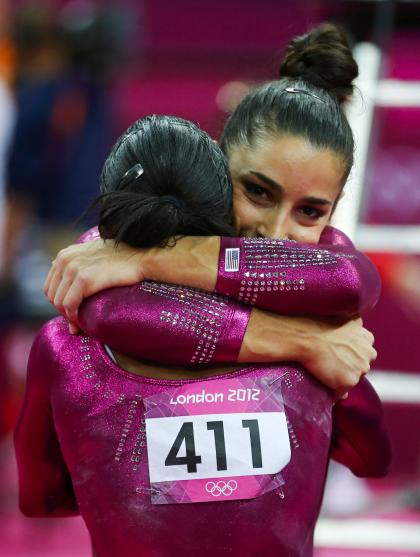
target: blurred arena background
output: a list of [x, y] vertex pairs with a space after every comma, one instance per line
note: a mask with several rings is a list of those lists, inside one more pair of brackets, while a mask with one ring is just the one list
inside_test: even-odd
[[87, 533], [81, 519], [27, 519], [18, 512], [16, 474], [10, 438], [24, 389], [26, 363], [30, 345], [40, 324], [55, 315], [40, 291], [51, 260], [56, 251], [76, 238], [89, 221], [75, 222], [98, 190], [99, 172], [109, 147], [122, 130], [137, 118], [152, 113], [174, 114], [196, 121], [216, 139], [227, 115], [252, 84], [275, 77], [282, 48], [291, 37], [326, 19], [338, 22], [351, 34], [361, 71], [355, 100], [348, 113], [357, 138], [357, 163], [347, 185], [346, 197], [335, 220], [378, 265], [383, 279], [383, 296], [378, 306], [365, 321], [375, 334], [379, 356], [369, 377], [383, 398], [395, 456], [389, 476], [385, 480], [361, 481], [336, 464], [331, 466], [322, 515], [316, 533], [316, 557], [420, 557], [420, 1], [221, 0], [128, 0], [23, 2], [0, 0], [0, 381], [0, 554], [6, 557], [89, 557], [90, 549]]

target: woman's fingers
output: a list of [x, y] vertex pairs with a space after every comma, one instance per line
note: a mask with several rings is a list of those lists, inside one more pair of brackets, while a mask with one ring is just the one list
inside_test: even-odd
[[50, 302], [54, 305], [54, 300], [56, 296], [56, 293], [62, 280], [62, 275], [61, 271], [56, 268], [58, 267], [55, 267], [53, 271], [52, 275], [50, 279], [47, 294], [47, 296]]
[[339, 398], [359, 382], [360, 378], [369, 372], [371, 364], [375, 359], [377, 354], [373, 346], [374, 340], [372, 333], [363, 327], [362, 319], [355, 319], [344, 323], [324, 322], [315, 322], [315, 329], [311, 324], [312, 340], [308, 348], [309, 359], [303, 362], [309, 370], [323, 383], [334, 391]]
[[347, 399], [349, 395], [348, 390], [344, 389], [337, 389], [337, 390], [333, 392], [333, 400], [334, 404], [340, 401]]
[[61, 279], [57, 286], [52, 303], [60, 313], [65, 314], [68, 318], [66, 309], [63, 303], [66, 297], [68, 292], [72, 285], [73, 281], [72, 279], [65, 275], [60, 277]]
[[59, 251], [55, 260], [53, 260], [51, 267], [44, 284], [44, 293], [52, 304], [54, 304], [54, 300], [58, 289], [62, 280], [64, 273], [69, 274], [69, 265], [71, 261], [71, 247]]
[[80, 329], [79, 328], [78, 326], [72, 323], [69, 323], [69, 330], [70, 334], [74, 335], [78, 333]]
[[43, 287], [43, 291], [46, 296], [48, 296], [48, 293], [51, 280], [55, 272], [55, 260], [53, 260], [51, 264], [51, 266], [44, 283]]
[[78, 326], [78, 309], [84, 298], [85, 294], [83, 287], [83, 282], [76, 280], [70, 283], [67, 289], [66, 289], [64, 297], [62, 301], [63, 309], [65, 315], [69, 322], [74, 324], [74, 325]]
[[141, 262], [144, 255], [143, 250], [134, 249], [120, 243], [117, 248], [112, 241], [93, 240], [82, 244], [73, 245], [60, 251], [47, 276], [44, 286], [44, 291], [50, 301], [73, 325], [78, 326], [77, 315], [78, 308], [84, 298], [107, 288], [134, 284], [144, 279]]

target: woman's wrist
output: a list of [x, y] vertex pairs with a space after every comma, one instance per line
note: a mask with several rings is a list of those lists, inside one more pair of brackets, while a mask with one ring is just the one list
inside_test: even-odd
[[243, 341], [238, 361], [243, 362], [264, 362], [295, 361], [302, 362], [302, 359], [306, 359], [310, 350], [309, 336], [306, 329], [309, 320], [305, 318], [289, 316], [281, 316], [253, 308], [246, 332]]
[[326, 386], [334, 391], [340, 396], [344, 394], [357, 384], [361, 377], [369, 371], [371, 363], [376, 357], [376, 352], [373, 347], [374, 336], [364, 328], [361, 319], [353, 319], [346, 321], [335, 319], [313, 319], [305, 317], [280, 316], [254, 309], [252, 313], [239, 356], [239, 361], [250, 362], [273, 362], [296, 361], [306, 368], [309, 373]]
[[176, 240], [175, 245], [163, 248], [153, 248], [145, 251], [140, 260], [142, 271], [145, 279], [199, 288], [210, 292], [214, 291], [217, 279], [220, 244], [220, 237], [183, 237]]

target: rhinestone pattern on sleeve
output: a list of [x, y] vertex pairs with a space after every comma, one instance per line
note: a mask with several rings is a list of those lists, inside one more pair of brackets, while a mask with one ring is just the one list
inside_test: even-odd
[[181, 329], [195, 337], [195, 345], [193, 353], [190, 359], [191, 364], [203, 364], [212, 362], [220, 338], [223, 324], [226, 320], [228, 308], [225, 297], [210, 294], [200, 290], [191, 289], [178, 286], [151, 282], [146, 282], [142, 284], [142, 290], [176, 303], [177, 307], [176, 311], [172, 310], [171, 304], [161, 311], [160, 319], [165, 322], [170, 323], [174, 329]]
[[244, 279], [242, 279], [239, 291], [238, 300], [253, 305], [257, 302], [259, 293], [265, 292], [300, 291], [305, 290], [305, 278], [298, 278], [288, 279], [286, 269], [317, 267], [336, 264], [338, 260], [337, 255], [332, 255], [328, 250], [299, 247], [294, 247], [291, 241], [286, 242], [277, 240], [256, 238], [245, 238], [243, 242], [245, 265]]

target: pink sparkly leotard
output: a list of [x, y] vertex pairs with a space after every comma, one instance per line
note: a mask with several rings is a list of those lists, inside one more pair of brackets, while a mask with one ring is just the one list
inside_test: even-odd
[[[366, 380], [359, 384], [353, 401], [343, 401], [332, 425], [330, 393], [300, 368], [283, 365], [255, 366], [207, 380], [166, 381], [144, 378], [124, 371], [110, 360], [100, 342], [84, 335], [69, 336], [65, 321], [59, 318], [48, 323], [37, 337], [30, 356], [26, 396], [15, 436], [20, 485], [20, 504], [24, 513], [34, 516], [60, 516], [80, 512], [87, 523], [96, 557], [132, 556], [201, 555], [285, 556], [311, 557], [313, 549], [313, 531], [320, 507], [329, 452], [358, 474], [383, 475], [389, 461], [389, 444], [383, 425], [380, 402]], [[176, 286], [146, 282], [129, 288], [116, 289], [91, 297], [80, 311], [85, 328], [115, 349], [147, 358], [181, 364], [236, 361], [251, 308], [222, 296]], [[305, 254], [314, 275], [330, 264], [337, 277], [325, 288], [329, 297], [333, 288], [346, 289], [339, 281], [347, 277], [352, 292], [343, 303], [343, 313], [352, 314], [374, 302], [378, 285], [376, 275], [362, 257], [341, 247], [334, 248], [339, 255], [333, 257], [322, 247], [312, 247], [319, 262]], [[230, 263], [239, 270], [227, 272], [221, 256], [221, 273], [237, 273], [238, 295], [258, 304], [258, 297], [305, 294], [300, 285], [316, 290], [309, 274], [294, 279], [292, 269], [300, 269], [304, 275], [307, 266], [293, 262], [290, 268], [262, 270], [266, 257], [257, 269], [241, 267], [241, 253], [229, 252]], [[208, 457], [199, 435], [196, 439], [197, 448], [188, 446], [185, 427], [198, 428], [203, 414], [215, 455]], [[215, 383], [220, 396], [240, 393], [249, 399], [226, 406], [214, 396], [202, 411], [200, 398]], [[175, 450], [174, 435], [158, 428], [159, 435], [152, 435], [157, 423], [174, 424], [184, 423], [176, 438], [180, 441]], [[260, 469], [272, 457], [271, 469], [264, 475], [247, 476], [244, 467], [252, 452], [251, 468]], [[238, 431], [244, 436], [247, 457], [235, 465], [231, 463], [243, 449], [237, 445]], [[264, 421], [284, 413], [287, 422], [264, 430]], [[219, 278], [218, 289], [232, 287], [231, 275]], [[260, 278], [272, 285], [255, 284], [258, 279], [245, 273], [272, 273]], [[251, 439], [256, 419], [261, 428], [256, 446]], [[252, 290], [241, 290], [243, 279], [253, 281]], [[166, 472], [178, 468], [182, 476], [166, 477]], [[191, 481], [211, 461], [211, 470]], [[241, 427], [228, 434], [233, 419]], [[213, 399], [222, 406], [209, 410]], [[258, 445], [261, 462], [253, 456]], [[298, 252], [307, 248], [292, 244]], [[340, 279], [339, 266], [346, 268]], [[357, 294], [362, 285], [364, 289], [363, 297]], [[220, 427], [227, 435], [220, 437]], [[230, 381], [239, 382], [234, 389]]]
[[[279, 479], [256, 497], [228, 501], [230, 495], [240, 488], [241, 479], [204, 481], [203, 489], [212, 502], [156, 504], [151, 500], [159, 490], [159, 484], [150, 485], [144, 415], [149, 400], [179, 386], [197, 387], [200, 392], [215, 380], [183, 381], [148, 379], [126, 372], [113, 363], [100, 343], [84, 335], [70, 336], [64, 319], [56, 318], [43, 327], [35, 342], [30, 356], [26, 395], [15, 435], [16, 452], [19, 472], [21, 509], [29, 516], [63, 516], [81, 512], [90, 533], [95, 555], [99, 557], [138, 557], [195, 556], [198, 552], [203, 556], [240, 555], [244, 557], [267, 557], [312, 556], [313, 532], [322, 497], [330, 443], [332, 402], [329, 393], [316, 381], [296, 367], [285, 366], [249, 367], [217, 378], [218, 382], [234, 380], [248, 385], [250, 381], [267, 381], [281, 398], [287, 417], [287, 429], [290, 441], [290, 461], [274, 479]], [[277, 444], [280, 432], [270, 429], [269, 445]], [[242, 433], [249, 439], [248, 430], [241, 427]], [[229, 462], [229, 442], [226, 437], [226, 448]]]
[[[251, 305], [288, 314], [352, 316], [362, 315], [376, 304], [380, 290], [379, 274], [369, 259], [356, 250], [346, 235], [331, 227], [326, 227], [321, 237], [320, 245], [304, 245], [289, 241], [265, 239], [222, 238], [219, 260], [219, 273], [216, 288], [218, 292], [239, 300], [240, 304], [229, 304], [229, 311], [220, 312], [221, 306], [227, 299], [184, 287], [148, 282], [130, 287], [110, 289], [85, 300], [80, 309], [79, 317], [84, 330], [91, 336], [121, 352], [140, 358], [172, 364], [208, 364], [214, 362], [236, 362], [250, 313], [245, 309]], [[390, 446], [379, 398], [369, 382], [364, 377], [346, 399], [334, 405], [331, 457], [350, 468], [355, 475], [366, 477], [380, 477], [386, 474], [390, 461]], [[203, 298], [215, 305], [206, 316], [197, 316]], [[97, 229], [93, 229], [82, 237], [82, 242], [98, 237]], [[153, 296], [158, 296], [162, 303], [154, 305]]]

